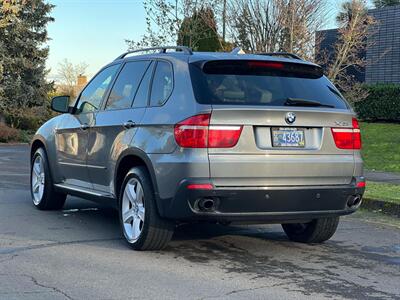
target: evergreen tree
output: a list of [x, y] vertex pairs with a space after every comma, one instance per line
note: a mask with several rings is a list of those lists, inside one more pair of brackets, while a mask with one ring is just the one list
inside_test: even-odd
[[[0, 5], [0, 30], [4, 28], [13, 22], [14, 22], [18, 19], [16, 17], [19, 10], [19, 5], [14, 1], [5, 1], [1, 0]], [[5, 55], [5, 48], [4, 41], [0, 39], [0, 82], [1, 84], [3, 77], [3, 73], [4, 69], [3, 62]], [[0, 84], [0, 99], [4, 94], [4, 90], [2, 85]]]
[[0, 85], [2, 89], [0, 96], [0, 112], [7, 116], [12, 126], [18, 126], [18, 118], [24, 114], [24, 108], [44, 105], [48, 93], [52, 88], [52, 83], [48, 83], [45, 78], [47, 72], [45, 67], [45, 63], [48, 56], [49, 50], [45, 45], [48, 40], [46, 25], [54, 19], [49, 15], [54, 5], [46, 3], [42, 0], [0, 0]]
[[389, 6], [400, 5], [400, 0], [374, 0], [374, 4], [376, 8], [380, 8]]
[[202, 8], [194, 12], [192, 16], [184, 19], [180, 27], [178, 35], [178, 45], [182, 45], [187, 46], [192, 48], [196, 51], [220, 51], [222, 48], [221, 42], [217, 32], [217, 27], [214, 14], [212, 8], [206, 7], [208, 8]]

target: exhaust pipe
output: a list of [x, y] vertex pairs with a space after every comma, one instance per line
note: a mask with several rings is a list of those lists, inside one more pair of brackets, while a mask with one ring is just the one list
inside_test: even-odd
[[202, 198], [197, 201], [197, 207], [198, 207], [200, 211], [206, 212], [210, 212], [215, 211], [215, 201], [211, 198]]
[[361, 203], [361, 196], [359, 195], [357, 195], [354, 200], [354, 201], [353, 205], [358, 207]]
[[358, 208], [361, 204], [361, 195], [357, 195], [353, 196], [350, 196], [348, 200], [347, 205], [350, 208]]

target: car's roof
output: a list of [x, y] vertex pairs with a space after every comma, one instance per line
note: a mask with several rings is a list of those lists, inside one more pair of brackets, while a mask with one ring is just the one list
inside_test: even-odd
[[170, 58], [182, 60], [186, 61], [190, 63], [198, 61], [221, 60], [253, 60], [272, 61], [287, 62], [303, 64], [312, 65], [316, 66], [314, 63], [310, 62], [300, 59], [285, 57], [278, 56], [274, 55], [246, 54], [235, 54], [227, 52], [194, 52], [191, 54], [183, 53], [185, 52], [178, 52], [154, 53], [137, 55], [129, 56], [121, 59], [117, 59], [114, 61], [122, 61], [120, 62], [142, 59], [166, 59]]
[[189, 56], [189, 62], [203, 61], [214, 60], [251, 60], [272, 61], [287, 62], [296, 63], [316, 65], [312, 63], [301, 59], [299, 59], [272, 55], [250, 54], [237, 54], [222, 52], [195, 52]]

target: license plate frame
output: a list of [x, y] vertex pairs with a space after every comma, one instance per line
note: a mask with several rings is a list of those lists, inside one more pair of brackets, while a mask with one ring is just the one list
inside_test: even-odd
[[287, 127], [271, 127], [271, 140], [273, 148], [305, 148], [305, 133], [303, 128]]

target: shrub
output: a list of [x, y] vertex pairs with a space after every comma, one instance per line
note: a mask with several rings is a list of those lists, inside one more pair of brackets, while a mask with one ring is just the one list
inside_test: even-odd
[[20, 133], [18, 129], [12, 128], [2, 123], [0, 123], [0, 142], [4, 143], [11, 142], [15, 142], [19, 141], [20, 135]]
[[42, 106], [26, 108], [21, 108], [17, 110], [11, 114], [5, 114], [6, 122], [9, 126], [17, 128], [22, 130], [35, 131], [48, 119], [52, 117], [46, 107]]
[[32, 107], [34, 108], [30, 108], [23, 110], [26, 112], [20, 118], [18, 128], [24, 130], [36, 131], [46, 120], [47, 118], [47, 114], [44, 108], [42, 107]]
[[357, 102], [353, 104], [354, 108], [357, 113], [359, 118], [364, 120], [375, 121], [393, 121], [397, 122], [400, 121], [400, 85], [396, 84], [376, 84], [372, 85], [365, 85], [364, 87], [368, 93], [368, 96], [364, 100]]

